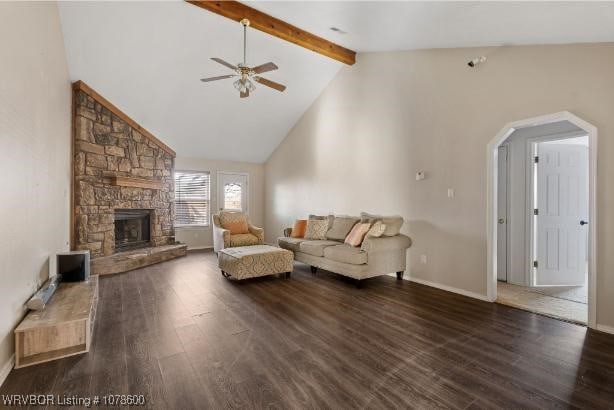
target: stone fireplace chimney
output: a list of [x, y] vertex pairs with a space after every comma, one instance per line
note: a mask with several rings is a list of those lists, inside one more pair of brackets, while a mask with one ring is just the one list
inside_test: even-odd
[[129, 241], [125, 236], [118, 242], [117, 234], [130, 236], [136, 225], [132, 223], [131, 228], [121, 227], [117, 231], [116, 219], [120, 210], [120, 219], [131, 213], [146, 212], [146, 221], [139, 222], [150, 224], [144, 228], [148, 238], [135, 240], [140, 247], [147, 246], [155, 247], [174, 244], [174, 182], [173, 177], [175, 152], [136, 123], [117, 108], [81, 81], [74, 83], [74, 141], [73, 164], [74, 179], [73, 198], [73, 219], [72, 250], [90, 250], [93, 259], [113, 255], [129, 249], [122, 245]]

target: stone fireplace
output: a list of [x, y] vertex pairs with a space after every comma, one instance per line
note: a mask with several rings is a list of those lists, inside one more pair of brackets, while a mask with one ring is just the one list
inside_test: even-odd
[[114, 213], [115, 252], [119, 252], [134, 249], [150, 246], [150, 238], [151, 210], [143, 209], [116, 209]]
[[[174, 234], [174, 151], [81, 81], [73, 85], [74, 148], [73, 153], [73, 205], [72, 250], [90, 250], [93, 268], [98, 258], [112, 257], [118, 260], [121, 254], [137, 249], [154, 248], [150, 253], [158, 253], [160, 247], [176, 246]], [[130, 255], [131, 260], [135, 260], [134, 255]]]

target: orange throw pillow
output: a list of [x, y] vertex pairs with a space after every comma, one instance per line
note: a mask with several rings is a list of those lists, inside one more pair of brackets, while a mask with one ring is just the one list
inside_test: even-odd
[[221, 212], [219, 217], [222, 228], [229, 230], [231, 235], [242, 234], [249, 233], [249, 229], [247, 217], [243, 213], [239, 212]]
[[345, 239], [344, 243], [354, 247], [360, 246], [363, 241], [365, 236], [369, 230], [372, 225], [368, 222], [364, 223], [356, 223], [350, 232]]
[[299, 219], [295, 221], [295, 222], [290, 235], [293, 238], [303, 238], [305, 234], [307, 224], [307, 220], [301, 219]]
[[245, 234], [249, 232], [249, 230], [248, 225], [246, 221], [239, 221], [235, 222], [228, 222], [223, 225], [223, 228], [229, 230], [231, 235], [241, 234]]

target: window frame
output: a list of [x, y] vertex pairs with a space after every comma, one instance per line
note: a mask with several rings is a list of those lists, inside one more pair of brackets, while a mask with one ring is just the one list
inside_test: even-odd
[[[175, 207], [175, 217], [173, 223], [174, 228], [178, 228], [182, 229], [187, 228], [207, 228], [211, 227], [211, 210], [212, 202], [211, 193], [212, 175], [211, 171], [205, 170], [176, 169], [173, 173], [173, 180], [175, 187], [175, 192], [174, 190], [175, 197], [173, 200]], [[178, 172], [185, 173], [204, 174], [208, 176], [207, 193], [207, 210], [206, 221], [205, 223], [183, 224], [177, 223], [177, 214], [176, 210], [177, 202], [176, 196], [177, 192], [176, 175]]]

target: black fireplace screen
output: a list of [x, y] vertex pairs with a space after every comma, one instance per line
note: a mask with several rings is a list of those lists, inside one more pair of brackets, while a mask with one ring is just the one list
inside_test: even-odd
[[151, 210], [141, 209], [119, 209], [115, 211], [115, 252], [148, 246], [150, 243], [150, 224]]

